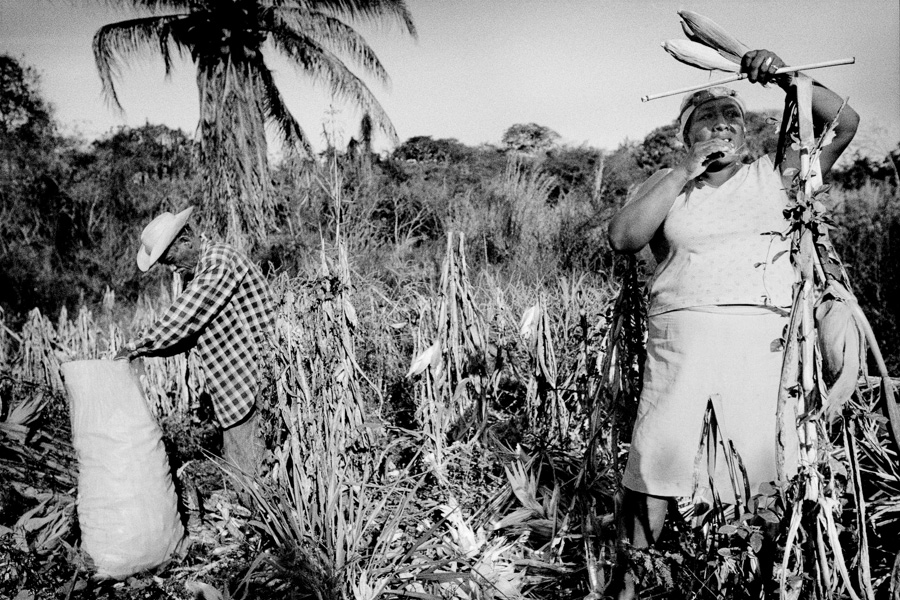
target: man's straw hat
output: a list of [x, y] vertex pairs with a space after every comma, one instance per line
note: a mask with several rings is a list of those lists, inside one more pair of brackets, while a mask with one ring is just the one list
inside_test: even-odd
[[166, 212], [153, 219], [144, 229], [140, 236], [141, 244], [136, 258], [138, 267], [142, 272], [146, 272], [159, 258], [165, 252], [182, 229], [195, 208], [191, 206], [176, 215], [170, 212]]

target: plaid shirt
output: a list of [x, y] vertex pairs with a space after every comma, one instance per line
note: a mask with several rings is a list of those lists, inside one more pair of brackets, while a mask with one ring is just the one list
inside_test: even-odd
[[245, 257], [225, 243], [204, 243], [191, 282], [146, 334], [144, 339], [136, 349], [135, 355], [155, 356], [175, 354], [195, 345], [206, 377], [206, 389], [212, 399], [217, 419], [222, 428], [227, 428], [241, 421], [253, 407], [258, 389], [263, 351], [273, 323], [273, 308], [267, 285], [258, 268]]

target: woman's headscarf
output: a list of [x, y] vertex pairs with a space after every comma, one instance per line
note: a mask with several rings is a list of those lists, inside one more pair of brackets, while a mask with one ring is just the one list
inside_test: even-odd
[[679, 115], [679, 130], [675, 137], [682, 143], [686, 143], [684, 137], [689, 124], [690, 118], [697, 107], [706, 102], [721, 98], [727, 98], [733, 100], [740, 109], [743, 115], [747, 110], [743, 101], [736, 91], [730, 88], [722, 86], [716, 86], [685, 95], [681, 104]]

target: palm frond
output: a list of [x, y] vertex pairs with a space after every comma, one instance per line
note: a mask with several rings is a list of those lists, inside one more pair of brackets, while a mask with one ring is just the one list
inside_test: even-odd
[[[378, 22], [383, 21], [385, 17], [392, 18], [414, 38], [418, 35], [405, 0], [311, 0], [307, 4], [317, 11], [361, 22]], [[292, 5], [296, 5], [296, 0], [273, 0], [272, 4], [279, 7]]]
[[303, 73], [307, 74], [315, 81], [324, 83], [328, 87], [335, 98], [357, 104], [366, 112], [370, 114], [374, 123], [394, 142], [398, 141], [398, 136], [386, 112], [362, 80], [357, 76], [334, 54], [308, 35], [281, 27], [273, 38], [274, 46], [293, 60]]
[[141, 10], [152, 11], [169, 10], [186, 11], [192, 9], [196, 3], [194, 0], [99, 0], [99, 3], [111, 7], [118, 9], [122, 9], [124, 5], [130, 5], [130, 8]]
[[171, 57], [168, 46], [170, 42], [175, 44], [179, 51], [186, 49], [172, 34], [171, 25], [190, 16], [180, 14], [133, 19], [105, 25], [96, 32], [93, 39], [93, 48], [95, 60], [101, 80], [103, 95], [119, 110], [123, 110], [114, 86], [115, 80], [120, 76], [120, 66], [132, 57], [143, 57], [150, 54], [154, 48], [165, 49], [163, 53], [166, 69], [166, 75], [170, 75], [171, 65]]
[[307, 7], [299, 8], [290, 7], [280, 10], [272, 16], [281, 21], [284, 27], [306, 33], [334, 52], [342, 53], [353, 59], [359, 65], [385, 85], [389, 85], [389, 76], [378, 58], [363, 36], [338, 18], [322, 13], [310, 11]]
[[305, 133], [287, 107], [271, 73], [260, 57], [258, 64], [254, 64], [267, 119], [274, 123], [280, 134], [285, 145], [292, 149], [298, 146], [307, 154], [312, 155], [312, 147]]

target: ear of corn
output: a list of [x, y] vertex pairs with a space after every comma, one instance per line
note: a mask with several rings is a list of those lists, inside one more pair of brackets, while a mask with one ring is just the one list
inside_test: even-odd
[[683, 31], [686, 37], [691, 41], [702, 44], [704, 43], [702, 39], [696, 35], [690, 27], [683, 21], [680, 22]]
[[691, 11], [683, 10], [678, 13], [682, 18], [682, 27], [690, 39], [716, 50], [733, 62], [739, 63], [744, 54], [750, 50], [747, 46], [729, 34], [720, 26], [710, 19]]
[[705, 70], [717, 70], [729, 72], [739, 72], [739, 65], [725, 58], [715, 50], [702, 44], [682, 39], [674, 39], [663, 42], [663, 48], [678, 61]]
[[815, 314], [816, 327], [818, 331], [817, 340], [822, 359], [825, 383], [829, 386], [826, 409], [829, 421], [839, 415], [844, 405], [856, 390], [861, 369], [864, 364], [866, 348], [864, 336], [857, 325], [851, 308], [837, 296], [827, 296], [816, 308]]

